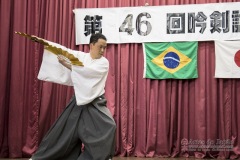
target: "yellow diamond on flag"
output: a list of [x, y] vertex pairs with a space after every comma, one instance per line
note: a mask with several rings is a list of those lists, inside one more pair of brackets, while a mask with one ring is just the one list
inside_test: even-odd
[[185, 66], [192, 61], [191, 60], [191, 59], [173, 47], [171, 46], [161, 53], [156, 57], [152, 59], [152, 62], [166, 71], [167, 71], [172, 74], [176, 72]]

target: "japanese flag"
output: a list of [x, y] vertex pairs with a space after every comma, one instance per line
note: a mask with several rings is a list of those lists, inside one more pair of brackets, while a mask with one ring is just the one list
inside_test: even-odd
[[217, 78], [240, 78], [240, 40], [236, 41], [215, 41], [215, 56], [216, 60], [215, 76]]

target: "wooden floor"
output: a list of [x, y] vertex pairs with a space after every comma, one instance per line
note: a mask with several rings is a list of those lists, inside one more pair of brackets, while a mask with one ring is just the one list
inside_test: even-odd
[[[194, 158], [146, 158], [132, 157], [114, 157], [113, 160], [194, 160]], [[4, 158], [6, 159], [2, 158], [2, 159], [0, 157], [0, 160], [27, 160], [29, 159], [24, 158], [16, 159], [12, 159], [8, 158], [10, 159]]]

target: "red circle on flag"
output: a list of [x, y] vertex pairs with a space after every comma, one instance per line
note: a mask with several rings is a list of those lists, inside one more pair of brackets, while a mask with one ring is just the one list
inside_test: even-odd
[[240, 67], [240, 50], [238, 50], [235, 55], [234, 58], [234, 60], [237, 66]]

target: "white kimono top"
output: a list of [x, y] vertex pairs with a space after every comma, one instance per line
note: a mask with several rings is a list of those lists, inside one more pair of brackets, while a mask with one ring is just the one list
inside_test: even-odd
[[42, 62], [38, 76], [38, 79], [42, 80], [75, 87], [74, 88], [75, 95], [76, 97], [77, 105], [82, 105], [87, 104], [91, 102], [96, 98], [100, 96], [105, 93], [105, 85], [108, 73], [109, 67], [109, 62], [104, 56], [99, 59], [91, 59], [90, 53], [86, 53], [79, 51], [75, 51], [67, 48], [58, 44], [48, 41], [48, 43], [52, 45], [63, 49], [74, 55], [76, 57], [82, 62], [84, 66], [78, 66], [72, 65], [72, 71], [68, 69], [58, 62], [57, 56], [49, 51], [45, 49], [44, 50], [43, 58]]

